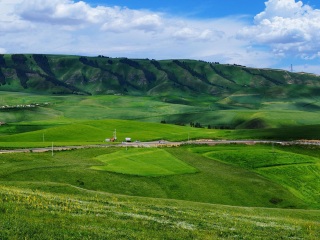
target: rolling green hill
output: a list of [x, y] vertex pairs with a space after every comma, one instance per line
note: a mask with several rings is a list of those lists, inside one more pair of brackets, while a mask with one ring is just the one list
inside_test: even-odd
[[[98, 57], [67, 56], [32, 54], [26, 55], [16, 54], [12, 55], [0, 55], [0, 149], [26, 148], [24, 153], [0, 154], [0, 239], [235, 239], [317, 239], [320, 233], [319, 170], [319, 146], [245, 145], [230, 145], [207, 146], [186, 144], [180, 147], [147, 148], [142, 142], [139, 148], [117, 148], [104, 141], [111, 137], [116, 129], [119, 142], [129, 136], [134, 141], [153, 141], [157, 140], [182, 141], [201, 139], [269, 139], [277, 140], [320, 139], [320, 77], [310, 74], [268, 69], [256, 69], [238, 65], [229, 65], [191, 60], [157, 60]], [[100, 144], [101, 146], [67, 151], [55, 147], [54, 152], [37, 152], [37, 147], [48, 147]]]
[[[273, 150], [269, 145], [246, 146], [224, 145], [212, 147], [188, 145], [180, 148], [142, 149], [96, 148], [56, 152], [52, 157], [50, 153], [22, 153], [6, 154], [1, 156], [0, 180], [0, 239], [54, 239], [58, 238], [105, 239], [231, 239], [316, 239], [320, 232], [319, 203], [319, 147], [276, 146]], [[154, 170], [160, 174], [153, 175]]]
[[[201, 94], [214, 97], [229, 96], [238, 92], [238, 94], [224, 101], [232, 102], [246, 94], [242, 104], [247, 104], [251, 97], [256, 98], [257, 104], [264, 98], [277, 98], [319, 95], [320, 83], [320, 77], [315, 75], [294, 73], [280, 70], [264, 69], [256, 69], [238, 65], [228, 65], [191, 60], [166, 60], [160, 61], [145, 59], [109, 58], [101, 56], [95, 57], [64, 56], [35, 54], [31, 55], [16, 54], [12, 55], [0, 55], [0, 90], [63, 94], [112, 94], [166, 96], [190, 97]], [[184, 102], [183, 99], [169, 99], [167, 100]]]
[[[229, 65], [191, 60], [164, 60], [160, 61], [144, 59], [110, 58], [102, 56], [96, 57], [65, 56], [33, 54], [26, 55], [16, 54], [12, 55], [0, 55], [0, 122], [16, 122], [65, 118], [93, 120], [100, 119], [121, 119], [154, 122], [164, 121], [168, 123], [187, 125], [192, 122], [207, 127], [219, 128], [246, 129], [279, 128], [294, 126], [315, 125], [320, 124], [317, 120], [320, 107], [320, 76], [303, 73], [294, 73], [282, 70], [266, 69], [256, 69], [238, 65]], [[23, 106], [38, 103], [34, 108], [25, 109]]]
[[185, 201], [132, 197], [85, 190], [65, 184], [46, 183], [46, 188], [40, 189], [41, 185], [28, 183], [29, 189], [0, 185], [0, 209], [1, 213], [0, 224], [0, 239], [182, 239], [295, 239], [304, 239], [313, 240], [317, 239], [320, 233], [319, 216], [319, 210], [296, 210], [237, 207], [189, 202]]

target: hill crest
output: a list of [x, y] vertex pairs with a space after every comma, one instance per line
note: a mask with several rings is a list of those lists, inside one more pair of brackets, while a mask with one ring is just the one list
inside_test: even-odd
[[29, 54], [0, 55], [0, 91], [14, 91], [56, 94], [83, 94], [87, 95], [108, 94], [166, 96], [196, 96], [200, 94], [219, 97], [226, 96], [237, 92], [249, 94], [262, 91], [269, 95], [276, 90], [288, 95], [284, 88], [298, 86], [308, 87], [308, 91], [303, 93], [309, 95], [320, 89], [320, 76], [304, 73], [294, 73], [282, 70], [268, 69], [259, 69], [236, 65], [221, 64], [217, 62], [208, 62], [193, 60], [161, 60], [161, 61], [145, 59], [111, 58], [102, 56], [94, 57], [59, 55]]

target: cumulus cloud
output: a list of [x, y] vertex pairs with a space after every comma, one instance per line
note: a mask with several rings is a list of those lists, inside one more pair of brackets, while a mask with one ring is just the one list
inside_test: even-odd
[[295, 2], [295, 0], [270, 0], [265, 3], [266, 7], [265, 11], [264, 11], [260, 13], [255, 16], [255, 21], [258, 23], [264, 20], [265, 19], [272, 19], [272, 18], [280, 16], [284, 18], [299, 18], [304, 15], [313, 10], [312, 9], [309, 5], [304, 5], [301, 1]]
[[300, 1], [296, 2], [295, 0], [270, 0], [266, 3], [266, 7], [264, 11], [256, 15], [254, 19], [254, 25], [242, 29], [238, 36], [244, 39], [250, 39], [255, 44], [265, 44], [269, 45], [277, 56], [295, 55], [304, 58], [315, 58], [319, 56], [320, 48], [320, 10], [314, 9]]
[[195, 31], [195, 29], [192, 29], [188, 27], [184, 27], [184, 28], [179, 29], [175, 32], [173, 34], [174, 37], [180, 40], [183, 40], [193, 38], [197, 38], [199, 35], [198, 31]]
[[110, 7], [102, 6], [92, 7], [88, 4], [82, 1], [76, 2], [69, 0], [14, 0], [6, 2], [6, 8], [11, 5], [10, 14], [5, 18], [10, 20], [0, 22], [0, 30], [8, 32], [11, 30], [16, 31], [28, 29], [29, 31], [33, 28], [35, 32], [50, 29], [57, 34], [60, 31], [66, 30], [73, 31], [75, 35], [80, 33], [81, 29], [84, 30], [81, 34], [86, 30], [91, 33], [94, 29], [96, 35], [108, 34], [109, 37], [112, 34], [119, 34], [118, 37], [123, 33], [130, 34], [130, 32], [139, 31], [143, 34], [153, 33], [152, 38], [162, 38], [163, 36], [177, 40], [210, 41], [223, 37], [225, 29], [223, 31], [218, 23], [206, 23], [198, 21], [179, 19], [157, 12], [153, 12], [146, 10], [134, 10], [119, 6]]
[[175, 39], [183, 41], [187, 40], [204, 41], [211, 41], [215, 39], [220, 38], [224, 35], [224, 33], [220, 31], [208, 29], [200, 29], [187, 27], [183, 27], [181, 28], [177, 27], [173, 32], [172, 35]]
[[157, 31], [163, 26], [163, 20], [159, 13], [154, 13], [147, 11], [140, 10], [140, 11], [136, 10], [132, 10], [127, 8], [114, 7], [112, 8], [105, 8], [105, 19], [101, 29], [105, 31], [122, 32], [126, 32], [130, 30], [140, 30], [148, 32]]
[[48, 1], [36, 0], [23, 0], [22, 3], [16, 6], [16, 13], [24, 20], [35, 22], [45, 22], [55, 24], [61, 24], [70, 25], [81, 24], [85, 22], [96, 22], [95, 17], [99, 18], [100, 13], [99, 9], [93, 9], [87, 4], [81, 1], [76, 3], [72, 1], [66, 0], [52, 0]]
[[[189, 58], [240, 64], [259, 67], [270, 67], [275, 63], [277, 58], [283, 58], [289, 53], [296, 51], [302, 59], [308, 59], [319, 58], [320, 47], [319, 11], [294, 0], [269, 0], [264, 11], [256, 15], [253, 25], [249, 26], [247, 21], [241, 16], [233, 16], [215, 19], [190, 19], [185, 17], [169, 15], [164, 12], [156, 12], [149, 10], [140, 10], [117, 6], [92, 6], [85, 1], [61, 0], [0, 0], [0, 52], [17, 53], [56, 53], [67, 54], [96, 55], [100, 54], [115, 57], [154, 58], [158, 59], [179, 58]], [[273, 48], [271, 52], [265, 46]], [[255, 45], [261, 45], [257, 49]]]
[[21, 0], [20, 4], [16, 4], [15, 13], [20, 20], [31, 22], [37, 24], [46, 24], [63, 26], [65, 29], [74, 30], [81, 28], [89, 27], [94, 25], [105, 31], [124, 32], [133, 29], [145, 31], [156, 31], [162, 24], [162, 19], [160, 14], [151, 12], [144, 10], [132, 10], [127, 8], [117, 7], [106, 7], [102, 6], [92, 7], [88, 4], [82, 1], [76, 2], [69, 0]]
[[32, 28], [32, 24], [29, 23], [20, 19], [15, 13], [15, 6], [21, 3], [22, 0], [10, 0], [12, 1], [6, 0], [4, 0], [0, 2], [0, 33], [5, 34], [3, 33], [22, 31], [27, 28]]

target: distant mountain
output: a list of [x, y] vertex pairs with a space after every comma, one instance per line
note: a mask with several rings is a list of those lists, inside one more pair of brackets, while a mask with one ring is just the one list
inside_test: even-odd
[[160, 61], [145, 59], [111, 58], [102, 56], [94, 57], [32, 54], [19, 54], [9, 55], [0, 55], [0, 90], [7, 91], [16, 91], [55, 94], [82, 94], [86, 95], [107, 94], [166, 96], [196, 96], [200, 94], [219, 97], [226, 96], [237, 92], [249, 94], [258, 93], [264, 96], [290, 97], [311, 96], [320, 92], [320, 77], [315, 75], [303, 73], [294, 73], [282, 70], [264, 69], [258, 69], [237, 65], [230, 65], [192, 60], [164, 60]]

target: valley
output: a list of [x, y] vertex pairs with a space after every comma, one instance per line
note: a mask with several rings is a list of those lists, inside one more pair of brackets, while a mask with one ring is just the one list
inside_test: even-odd
[[296, 73], [270, 69], [254, 69], [239, 65], [229, 65], [191, 60], [160, 60], [51, 55], [23, 54], [7, 55], [0, 55], [0, 153], [0, 168], [0, 239], [51, 239], [55, 238], [96, 239], [116, 238], [124, 239], [316, 239], [320, 234], [320, 148], [318, 144], [320, 137], [320, 76], [304, 73]]

